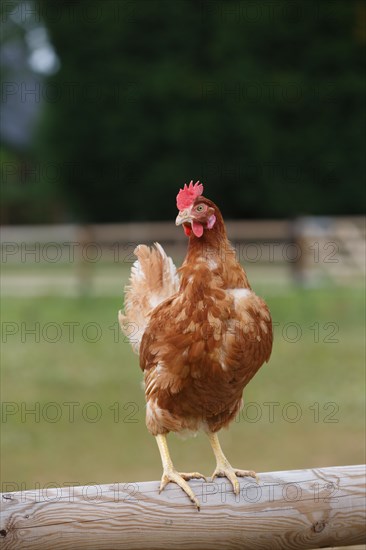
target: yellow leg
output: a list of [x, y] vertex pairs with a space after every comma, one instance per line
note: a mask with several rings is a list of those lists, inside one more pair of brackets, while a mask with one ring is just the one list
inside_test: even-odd
[[248, 476], [255, 478], [257, 481], [257, 477], [254, 471], [236, 469], [232, 467], [222, 451], [220, 443], [218, 437], [217, 433], [209, 433], [208, 435], [216, 460], [216, 468], [212, 476], [212, 481], [217, 477], [227, 477], [231, 483], [235, 494], [238, 495], [240, 491], [240, 485], [237, 476], [243, 477]]
[[191, 479], [202, 479], [206, 480], [205, 476], [197, 472], [189, 473], [178, 473], [174, 467], [170, 455], [165, 435], [157, 435], [156, 438], [160, 453], [163, 467], [163, 474], [160, 485], [159, 494], [170, 481], [178, 484], [196, 506], [199, 511], [200, 508], [200, 504], [193, 492], [187, 481]]

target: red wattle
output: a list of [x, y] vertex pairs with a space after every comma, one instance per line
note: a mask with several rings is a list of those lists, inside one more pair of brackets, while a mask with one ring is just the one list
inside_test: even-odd
[[201, 237], [203, 234], [203, 225], [197, 222], [193, 221], [192, 226], [193, 232], [196, 237]]

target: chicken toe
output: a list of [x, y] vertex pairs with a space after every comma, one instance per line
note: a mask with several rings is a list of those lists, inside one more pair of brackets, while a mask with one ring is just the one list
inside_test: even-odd
[[214, 472], [211, 477], [212, 481], [217, 477], [225, 477], [231, 482], [235, 494], [238, 495], [240, 491], [240, 485], [237, 477], [246, 477], [246, 476], [255, 478], [257, 481], [257, 477], [254, 471], [248, 470], [241, 470], [233, 468], [227, 461], [224, 463], [218, 463]]
[[208, 435], [216, 460], [216, 467], [211, 479], [213, 480], [217, 477], [226, 477], [231, 482], [235, 494], [238, 495], [240, 491], [240, 486], [239, 481], [237, 477], [244, 477], [246, 476], [255, 478], [257, 482], [258, 480], [255, 472], [250, 470], [244, 470], [233, 468], [225, 456], [221, 448], [218, 437], [216, 433], [209, 433]]
[[197, 508], [197, 510], [200, 510], [200, 504], [193, 491], [189, 485], [186, 480], [194, 478], [205, 478], [200, 474], [196, 473], [188, 474], [181, 474], [173, 469], [165, 469], [161, 481], [160, 486], [159, 493], [164, 489], [169, 482], [173, 482], [180, 486], [183, 491], [185, 492], [192, 502]]
[[156, 436], [156, 440], [158, 445], [164, 470], [160, 485], [159, 493], [164, 489], [169, 482], [173, 482], [180, 486], [190, 499], [194, 503], [198, 510], [200, 510], [200, 504], [195, 495], [192, 489], [187, 482], [189, 479], [202, 479], [206, 480], [205, 476], [197, 472], [187, 473], [180, 473], [176, 471], [171, 460], [165, 435], [159, 435]]

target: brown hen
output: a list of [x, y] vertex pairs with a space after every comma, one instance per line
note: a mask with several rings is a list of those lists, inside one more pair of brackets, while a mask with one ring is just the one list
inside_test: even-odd
[[160, 490], [170, 482], [178, 483], [199, 510], [199, 503], [187, 481], [193, 478], [206, 478], [198, 473], [179, 473], [173, 468], [165, 436], [170, 432], [176, 432], [204, 430], [208, 435], [217, 463], [212, 478], [225, 475], [232, 483], [235, 494], [239, 492], [238, 476], [255, 476], [255, 472], [233, 468], [225, 457], [219, 443], [217, 432], [233, 420], [241, 407], [243, 389], [265, 361], [269, 359], [272, 347], [272, 326], [270, 313], [264, 301], [252, 291], [243, 267], [237, 261], [235, 252], [227, 238], [224, 222], [219, 209], [213, 202], [202, 196], [203, 188], [202, 184], [192, 182], [180, 191], [177, 197], [178, 214], [175, 225], [182, 225], [189, 239], [187, 255], [178, 274], [173, 263], [157, 242], [152, 249], [143, 245], [137, 246], [135, 253], [138, 259], [132, 268], [130, 283], [125, 292], [125, 314], [119, 312], [119, 321], [122, 329], [129, 337], [133, 347], [140, 357], [140, 366], [144, 373], [147, 428], [157, 439], [164, 470]]

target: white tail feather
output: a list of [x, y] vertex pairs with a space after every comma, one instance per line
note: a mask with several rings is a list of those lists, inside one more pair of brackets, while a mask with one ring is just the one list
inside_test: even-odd
[[137, 258], [132, 267], [129, 284], [125, 287], [125, 313], [119, 311], [118, 318], [121, 329], [129, 339], [134, 351], [138, 353], [142, 337], [148, 323], [152, 311], [163, 301], [178, 291], [179, 287], [179, 278], [174, 264], [171, 258], [167, 256], [165, 252], [159, 243], [154, 243], [155, 248], [144, 245], [137, 246], [134, 252]]

